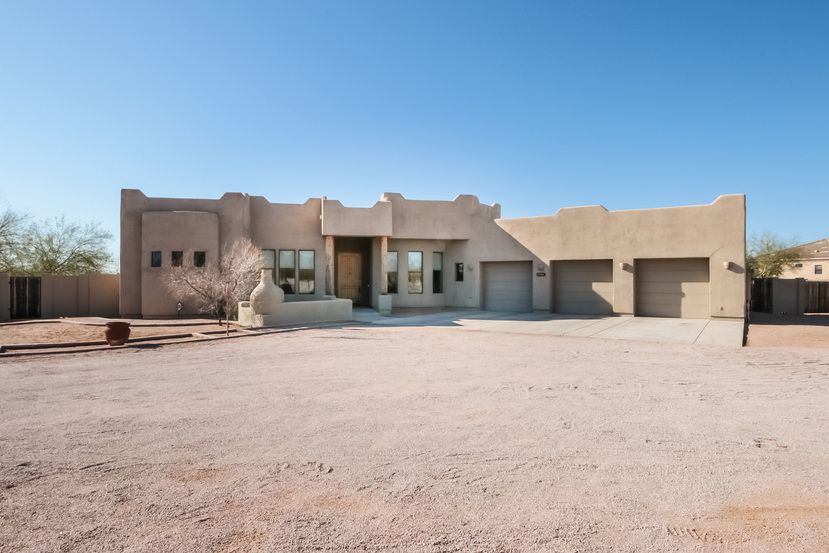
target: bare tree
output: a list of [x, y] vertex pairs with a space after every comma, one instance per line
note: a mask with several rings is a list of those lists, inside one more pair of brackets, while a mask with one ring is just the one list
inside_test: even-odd
[[167, 288], [171, 294], [180, 300], [194, 302], [197, 312], [219, 316], [220, 323], [223, 315], [227, 321], [235, 314], [239, 302], [247, 299], [260, 278], [261, 258], [259, 249], [248, 239], [241, 239], [223, 250], [219, 260], [209, 261], [205, 267], [197, 267], [190, 265], [171, 268], [167, 282]]
[[787, 268], [791, 266], [794, 261], [798, 259], [800, 254], [794, 247], [794, 241], [788, 241], [768, 231], [759, 235], [755, 234], [749, 240], [747, 263], [749, 269], [755, 278], [770, 278], [779, 276]]

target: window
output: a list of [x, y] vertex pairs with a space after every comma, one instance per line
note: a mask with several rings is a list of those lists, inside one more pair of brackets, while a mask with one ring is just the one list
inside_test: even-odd
[[820, 265], [816, 264], [814, 267], [814, 274], [823, 274], [822, 267], [822, 265]]
[[455, 263], [455, 281], [458, 282], [463, 282], [464, 280], [464, 264], [462, 263]]
[[260, 254], [261, 262], [262, 269], [269, 269], [273, 271], [276, 267], [275, 266], [275, 250], [271, 249], [262, 249]]
[[389, 294], [394, 294], [398, 293], [398, 251], [387, 251], [386, 264], [385, 268], [387, 279], [387, 290]]
[[438, 294], [443, 292], [442, 286], [443, 278], [443, 252], [433, 252], [432, 268], [433, 272], [432, 288], [432, 292]]
[[183, 251], [171, 251], [171, 266], [176, 267], [181, 267], [183, 264]]
[[206, 252], [202, 251], [195, 251], [193, 257], [193, 263], [194, 267], [204, 267], [206, 263]]
[[279, 250], [278, 278], [277, 283], [283, 290], [287, 294], [295, 294], [296, 273], [295, 250]]
[[299, 250], [299, 294], [313, 294], [315, 291], [315, 250]]
[[802, 268], [803, 266], [803, 264], [801, 263], [795, 263], [794, 266], [796, 268]]
[[162, 263], [162, 252], [160, 251], [152, 251], [151, 254], [151, 267], [161, 267]]
[[408, 293], [413, 294], [423, 294], [423, 253], [419, 251], [410, 251], [408, 254]]

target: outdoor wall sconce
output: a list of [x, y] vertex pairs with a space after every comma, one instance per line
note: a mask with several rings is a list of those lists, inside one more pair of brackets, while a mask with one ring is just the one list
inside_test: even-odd
[[624, 262], [619, 262], [618, 265], [621, 270], [629, 272], [633, 272], [633, 266], [628, 263]]
[[722, 263], [725, 270], [730, 270], [732, 269], [734, 265], [733, 263], [729, 261], [726, 261]]
[[546, 267], [543, 263], [539, 263], [538, 265], [537, 263], [537, 271], [544, 271]]

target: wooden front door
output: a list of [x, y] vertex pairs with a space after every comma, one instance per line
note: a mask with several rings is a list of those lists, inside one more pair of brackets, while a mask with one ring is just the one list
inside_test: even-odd
[[337, 298], [350, 299], [356, 304], [360, 303], [361, 297], [362, 271], [362, 257], [360, 253], [338, 253], [337, 260]]

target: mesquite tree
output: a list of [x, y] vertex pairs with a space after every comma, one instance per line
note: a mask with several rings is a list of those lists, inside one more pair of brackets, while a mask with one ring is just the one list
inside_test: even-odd
[[200, 313], [210, 314], [219, 317], [220, 325], [223, 315], [226, 321], [235, 313], [239, 302], [247, 299], [259, 280], [261, 267], [260, 250], [248, 239], [241, 239], [223, 250], [219, 260], [208, 260], [203, 268], [188, 264], [178, 267], [171, 267], [167, 281], [167, 288], [174, 297], [183, 302], [192, 302]]
[[801, 254], [793, 247], [793, 241], [787, 241], [770, 232], [765, 232], [760, 235], [753, 235], [749, 241], [747, 264], [750, 271], [755, 278], [770, 278], [780, 276], [786, 268], [790, 267], [794, 261], [798, 259]]

